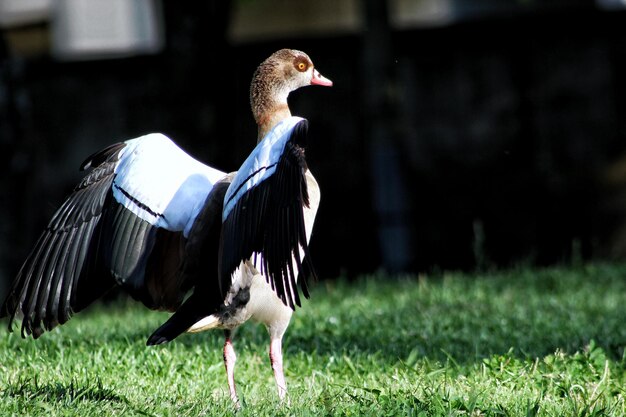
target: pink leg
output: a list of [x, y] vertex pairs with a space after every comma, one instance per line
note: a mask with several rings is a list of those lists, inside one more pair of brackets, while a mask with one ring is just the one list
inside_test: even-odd
[[273, 338], [270, 343], [270, 349], [269, 353], [271, 365], [273, 370], [275, 379], [277, 386], [279, 398], [282, 400], [284, 399], [287, 392], [287, 389], [283, 371], [282, 344], [281, 338]]
[[234, 378], [234, 369], [237, 357], [230, 337], [230, 331], [225, 331], [225, 341], [223, 354], [224, 358], [224, 362], [226, 370], [229, 388], [230, 396], [238, 409], [239, 406], [239, 401], [237, 396]]

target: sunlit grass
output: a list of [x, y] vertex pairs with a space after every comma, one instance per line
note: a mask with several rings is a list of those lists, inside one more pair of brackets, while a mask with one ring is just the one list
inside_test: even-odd
[[[578, 268], [527, 269], [471, 275], [457, 273], [395, 279], [383, 276], [364, 277], [352, 283], [333, 281], [318, 283], [310, 301], [296, 313], [284, 341], [286, 372], [290, 402], [279, 403], [267, 354], [267, 333], [262, 327], [249, 323], [234, 338], [238, 356], [236, 379], [244, 407], [238, 415], [255, 415], [576, 416], [625, 415], [626, 365], [626, 266], [592, 265]], [[165, 346], [145, 347], [146, 338], [168, 315], [149, 311], [134, 303], [118, 303], [114, 307], [100, 306], [76, 316], [71, 322], [37, 340], [22, 340], [18, 334], [0, 333], [0, 415], [189, 415], [232, 415], [234, 410], [230, 402], [222, 362], [222, 334], [218, 332], [184, 336]]]

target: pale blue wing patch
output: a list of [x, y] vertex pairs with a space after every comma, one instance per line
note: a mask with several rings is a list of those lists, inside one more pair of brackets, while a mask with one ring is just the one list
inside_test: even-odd
[[152, 225], [171, 231], [182, 231], [186, 238], [192, 225], [214, 184], [227, 174], [204, 164], [191, 157], [164, 135], [153, 133], [126, 142], [126, 147], [121, 151], [120, 160], [115, 170], [116, 175], [112, 188], [114, 198], [134, 214]]
[[295, 126], [304, 119], [299, 117], [292, 116], [278, 123], [258, 144], [241, 166], [228, 189], [225, 196], [225, 203], [222, 216], [222, 222], [226, 219], [242, 195], [268, 178], [275, 172], [276, 166], [284, 150], [285, 144], [291, 137], [291, 133]]

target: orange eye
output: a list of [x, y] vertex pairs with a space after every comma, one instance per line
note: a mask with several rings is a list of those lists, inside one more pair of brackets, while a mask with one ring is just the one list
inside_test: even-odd
[[296, 64], [296, 69], [297, 67], [298, 71], [303, 72], [307, 69], [307, 64], [303, 62], [300, 62]]

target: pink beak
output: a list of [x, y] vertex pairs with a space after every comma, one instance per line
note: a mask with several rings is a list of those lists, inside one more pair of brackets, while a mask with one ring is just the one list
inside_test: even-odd
[[313, 75], [311, 81], [311, 85], [329, 86], [327, 87], [333, 86], [333, 82], [320, 74], [315, 68], [313, 71]]

